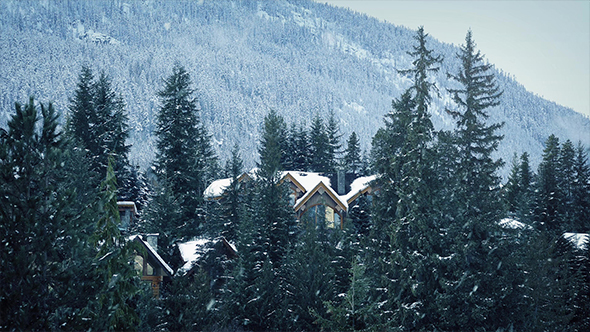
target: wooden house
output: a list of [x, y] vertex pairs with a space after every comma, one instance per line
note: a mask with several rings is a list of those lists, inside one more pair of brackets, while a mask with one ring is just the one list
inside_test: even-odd
[[138, 243], [142, 249], [137, 252], [134, 261], [134, 266], [141, 276], [141, 280], [152, 283], [151, 284], [154, 297], [159, 298], [161, 288], [163, 283], [168, 282], [173, 275], [173, 271], [170, 267], [161, 257], [157, 252], [157, 238], [158, 234], [146, 234], [145, 239], [140, 235], [134, 235], [129, 238], [130, 241], [134, 241]]
[[[289, 196], [291, 205], [298, 220], [312, 221], [316, 223], [323, 221], [326, 228], [342, 228], [350, 206], [354, 206], [357, 199], [362, 195], [371, 196], [379, 191], [375, 184], [377, 176], [359, 177], [350, 183], [344, 180], [344, 176], [339, 174], [336, 181], [319, 173], [295, 171], [286, 171], [281, 173], [279, 184], [288, 184], [290, 191]], [[220, 179], [212, 183], [204, 192], [205, 198], [209, 200], [221, 200], [224, 196], [224, 192], [231, 183], [232, 179]], [[243, 182], [255, 178], [255, 170], [244, 174], [237, 180]], [[332, 187], [333, 182], [338, 183], [340, 193]], [[349, 191], [343, 193], [344, 188]]]

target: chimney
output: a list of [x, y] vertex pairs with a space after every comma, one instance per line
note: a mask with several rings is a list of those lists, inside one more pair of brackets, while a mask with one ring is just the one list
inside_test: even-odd
[[159, 233], [153, 233], [151, 234], [146, 234], [146, 241], [157, 253], [158, 245], [158, 239]]
[[346, 193], [345, 190], [345, 174], [344, 170], [338, 170], [337, 173], [337, 191], [339, 195], [343, 195]]

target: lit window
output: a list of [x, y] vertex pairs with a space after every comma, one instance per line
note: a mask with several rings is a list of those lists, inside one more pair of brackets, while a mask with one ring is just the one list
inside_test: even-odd
[[325, 216], [326, 228], [335, 228], [335, 219], [334, 215], [335, 215], [334, 211], [331, 207], [327, 206], [325, 208]]
[[137, 255], [136, 257], [135, 255], [134, 265], [134, 269], [140, 273], [141, 275], [143, 272], [143, 264], [144, 260], [142, 256]]

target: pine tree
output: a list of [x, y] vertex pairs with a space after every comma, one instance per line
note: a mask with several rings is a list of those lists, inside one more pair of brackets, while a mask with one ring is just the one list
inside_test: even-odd
[[530, 225], [533, 191], [535, 178], [535, 174], [531, 171], [529, 160], [529, 156], [527, 152], [523, 152], [520, 158], [520, 170], [519, 177], [520, 183], [519, 200], [520, 200], [519, 204], [518, 212], [517, 216], [524, 222]]
[[76, 140], [78, 144], [82, 146], [83, 149], [87, 149], [96, 152], [97, 148], [89, 145], [95, 142], [90, 141], [91, 133], [91, 128], [93, 121], [94, 114], [93, 109], [94, 89], [93, 85], [94, 77], [90, 68], [83, 66], [80, 74], [78, 80], [77, 88], [72, 99], [70, 99], [70, 111], [71, 113], [67, 125], [68, 134]]
[[134, 298], [139, 293], [139, 277], [132, 264], [134, 251], [142, 250], [133, 241], [127, 242], [120, 232], [118, 226], [121, 222], [118, 209], [116, 193], [117, 183], [113, 168], [114, 158], [109, 156], [106, 179], [102, 182], [102, 198], [99, 204], [99, 210], [101, 214], [96, 226], [95, 232], [92, 237], [92, 241], [97, 250], [95, 262], [99, 270], [101, 287], [99, 291], [97, 305], [94, 309], [96, 314], [94, 326], [104, 330], [134, 330], [139, 321], [138, 315], [135, 309]]
[[200, 268], [197, 272], [191, 275], [179, 276], [175, 276], [168, 287], [167, 296], [162, 299], [161, 303], [159, 323], [153, 329], [172, 331], [184, 331], [188, 330], [197, 331], [201, 331], [213, 325], [213, 320], [215, 301], [214, 295], [211, 289], [209, 275]]
[[243, 200], [242, 186], [238, 179], [242, 174], [243, 163], [239, 153], [239, 149], [237, 145], [232, 149], [231, 159], [227, 162], [226, 171], [231, 178], [231, 184], [224, 190], [225, 199], [221, 206], [222, 214], [221, 216], [222, 220], [221, 235], [229, 241], [234, 242], [237, 240], [237, 234], [241, 217], [241, 204]]
[[513, 157], [511, 170], [509, 175], [508, 180], [504, 188], [504, 194], [506, 202], [507, 207], [506, 208], [508, 212], [515, 215], [518, 208], [518, 198], [520, 195], [520, 166], [521, 168], [520, 162], [516, 153], [515, 153]]
[[340, 303], [333, 301], [325, 301], [329, 318], [324, 318], [317, 314], [318, 319], [317, 322], [321, 324], [322, 328], [331, 331], [365, 331], [372, 330], [376, 318], [379, 314], [376, 309], [378, 305], [371, 300], [369, 290], [371, 286], [370, 280], [366, 274], [366, 269], [358, 257], [355, 257], [349, 271], [350, 282], [346, 293], [341, 293], [338, 300]]
[[521, 262], [526, 272], [526, 278], [523, 284], [527, 301], [521, 307], [525, 314], [522, 330], [539, 331], [563, 331], [572, 329], [570, 323], [574, 316], [575, 294], [578, 292], [572, 262], [574, 251], [571, 244], [561, 234], [556, 236], [546, 231], [540, 232], [536, 231], [525, 244], [527, 250]]
[[395, 301], [389, 298], [388, 292], [382, 291], [392, 287], [391, 283], [392, 275], [399, 267], [391, 255], [392, 248], [391, 230], [395, 223], [397, 204], [399, 200], [397, 185], [401, 182], [402, 149], [406, 141], [415, 103], [410, 90], [406, 90], [401, 97], [392, 102], [392, 111], [385, 116], [385, 128], [379, 129], [372, 142], [371, 157], [371, 169], [379, 175], [379, 182], [381, 189], [374, 202], [372, 223], [370, 230], [370, 241], [367, 247], [367, 273], [374, 278], [375, 286], [372, 292], [373, 298], [384, 304], [381, 309], [385, 312], [379, 324], [381, 326], [390, 322], [394, 311]]
[[324, 302], [334, 299], [340, 291], [337, 284], [336, 265], [331, 263], [337, 260], [335, 249], [336, 243], [331, 241], [330, 234], [320, 227], [316, 227], [315, 223], [302, 221], [303, 225], [294, 250], [286, 258], [287, 263], [285, 267], [287, 283], [285, 295], [289, 312], [287, 330], [318, 330], [314, 323], [315, 319], [311, 311], [324, 312]]
[[[413, 68], [399, 72], [412, 75], [413, 81], [410, 90], [413, 109], [403, 111], [403, 114], [411, 114], [407, 131], [400, 150], [400, 158], [396, 158], [393, 168], [388, 175], [392, 178], [399, 177], [399, 182], [395, 183], [395, 193], [399, 197], [395, 209], [395, 223], [391, 226], [392, 260], [396, 264], [390, 267], [390, 280], [394, 280], [389, 298], [395, 318], [394, 322], [411, 329], [431, 329], [436, 322], [436, 312], [432, 307], [436, 295], [440, 290], [437, 273], [441, 258], [446, 254], [433, 211], [431, 185], [433, 178], [432, 170], [433, 166], [431, 143], [433, 139], [433, 127], [428, 110], [431, 99], [431, 92], [437, 88], [428, 78], [429, 73], [438, 71], [436, 64], [442, 61], [440, 56], [436, 56], [426, 46], [427, 35], [420, 26], [415, 37], [417, 43], [408, 54], [414, 57]], [[388, 215], [394, 209], [389, 209]]]
[[528, 153], [524, 152], [519, 159], [516, 154], [515, 154], [511, 171], [508, 181], [504, 188], [504, 193], [507, 206], [507, 211], [514, 217], [527, 224], [530, 223], [530, 214], [532, 194], [532, 190], [534, 174], [531, 172], [530, 167]]
[[332, 172], [331, 166], [330, 143], [328, 134], [324, 122], [320, 116], [316, 115], [312, 121], [309, 137], [310, 137], [310, 168], [312, 172], [328, 173]]
[[555, 135], [551, 135], [545, 143], [545, 147], [542, 161], [539, 166], [538, 171], [538, 179], [534, 205], [534, 220], [537, 228], [551, 232], [553, 234], [560, 234], [564, 231], [561, 222], [561, 210], [563, 201], [561, 192], [559, 174], [559, 165], [560, 145], [559, 140]]
[[58, 129], [58, 117], [51, 102], [47, 107], [41, 103], [42, 125], [38, 124], [40, 118], [32, 96], [26, 105], [15, 103], [15, 113], [8, 122], [8, 131], [0, 129], [0, 242], [0, 267], [3, 281], [0, 286], [0, 328], [12, 330], [51, 330], [69, 320], [60, 308], [68, 306], [71, 311], [81, 308], [66, 302], [60, 297], [72, 284], [60, 277], [68, 272], [62, 260], [73, 260], [77, 258], [67, 255], [69, 239], [62, 236], [68, 227], [71, 196], [63, 185], [63, 138]]
[[[469, 30], [458, 56], [462, 63], [459, 73], [448, 76], [461, 84], [461, 88], [449, 90], [458, 108], [449, 112], [457, 118], [457, 127], [455, 137], [457, 149], [456, 182], [452, 204], [453, 208], [449, 234], [453, 256], [447, 262], [446, 284], [452, 287], [444, 287], [444, 294], [440, 297], [447, 306], [450, 314], [445, 317], [448, 330], [478, 327], [484, 329], [506, 328], [511, 324], [510, 315], [515, 312], [506, 299], [512, 299], [514, 290], [503, 284], [510, 283], [512, 276], [507, 276], [505, 271], [516, 271], [500, 253], [506, 249], [497, 234], [500, 234], [498, 223], [502, 216], [503, 211], [500, 198], [500, 178], [497, 172], [504, 162], [491, 158], [503, 136], [495, 133], [503, 124], [487, 124], [488, 109], [499, 105], [501, 92], [494, 76], [490, 71], [492, 65], [484, 63], [483, 55], [477, 50]], [[481, 317], [495, 317], [489, 321], [483, 321]]]
[[572, 186], [572, 232], [586, 233], [590, 232], [590, 166], [588, 162], [588, 158], [584, 146], [579, 142], [576, 149], [576, 155], [574, 164], [575, 176]]
[[110, 153], [115, 159], [115, 175], [122, 180], [119, 192], [120, 199], [131, 199], [135, 201], [136, 197], [131, 196], [133, 192], [130, 166], [127, 157], [130, 147], [125, 143], [129, 135], [128, 121], [123, 100], [113, 90], [110, 78], [103, 71], [95, 81], [91, 70], [87, 67], [83, 67], [79, 79], [78, 87], [73, 97], [70, 101], [70, 116], [66, 127], [68, 135], [78, 147], [87, 151], [88, 162], [91, 173], [97, 188], [107, 169], [107, 157]]
[[300, 125], [296, 127], [294, 123], [291, 132], [291, 137], [292, 147], [289, 154], [292, 155], [292, 162], [291, 166], [288, 170], [301, 171], [309, 171], [310, 163], [310, 158], [311, 148], [308, 137], [308, 133], [303, 124], [298, 124]]
[[349, 137], [343, 160], [344, 169], [349, 172], [354, 172], [352, 173], [359, 174], [362, 164], [361, 159], [361, 154], [359, 142], [358, 137], [354, 131], [353, 131]]
[[294, 219], [292, 208], [289, 204], [288, 196], [285, 185], [279, 185], [280, 173], [282, 166], [279, 161], [282, 154], [281, 144], [284, 140], [285, 130], [284, 120], [272, 110], [265, 118], [259, 147], [260, 161], [258, 165], [257, 182], [259, 189], [257, 216], [260, 223], [265, 227], [264, 231], [268, 233], [263, 236], [268, 236], [266, 252], [268, 253], [270, 261], [274, 267], [280, 266], [281, 260], [288, 249], [291, 241], [290, 237], [294, 224]]
[[243, 287], [243, 293], [233, 298], [239, 303], [237, 308], [239, 316], [243, 317], [243, 321], [238, 323], [247, 325], [247, 329], [262, 330], [285, 328], [282, 324], [288, 315], [283, 297], [285, 293], [287, 284], [284, 272], [285, 258], [291, 249], [294, 239], [295, 221], [285, 185], [280, 184], [281, 157], [283, 150], [280, 143], [284, 141], [286, 127], [283, 119], [275, 112], [271, 110], [265, 118], [263, 123], [259, 149], [260, 159], [255, 186], [252, 216], [245, 223], [249, 228], [246, 232], [242, 232], [239, 250], [245, 253], [238, 266], [243, 269], [237, 273], [237, 279], [234, 285]]
[[473, 211], [465, 211], [467, 219], [477, 216], [490, 221], [498, 219], [497, 214], [500, 210], [497, 205], [498, 189], [500, 178], [496, 173], [503, 164], [502, 160], [493, 160], [491, 155], [497, 148], [502, 136], [495, 133], [503, 124], [495, 124], [487, 125], [485, 121], [488, 117], [487, 109], [499, 105], [499, 100], [501, 93], [494, 76], [490, 71], [492, 65], [483, 63], [483, 56], [480, 52], [475, 50], [475, 43], [472, 38], [471, 31], [468, 31], [465, 41], [458, 56], [462, 63], [461, 71], [456, 75], [448, 75], [462, 85], [462, 89], [450, 89], [454, 100], [460, 108], [456, 111], [450, 111], [457, 119], [457, 144], [459, 148], [459, 176], [462, 180], [459, 187], [466, 192], [460, 199]]
[[561, 217], [563, 221], [564, 231], [572, 231], [575, 224], [573, 215], [575, 208], [574, 204], [573, 191], [574, 184], [576, 180], [575, 159], [576, 152], [573, 143], [569, 140], [568, 140], [562, 144], [560, 151], [559, 162], [560, 172], [559, 179], [561, 191], [563, 197], [561, 213], [562, 213]]
[[158, 243], [158, 252], [166, 262], [170, 265], [173, 270], [176, 270], [182, 266], [183, 262], [177, 244], [181, 239], [178, 229], [185, 226], [185, 221], [183, 218], [183, 209], [181, 203], [177, 197], [168, 186], [156, 185], [152, 194], [149, 199], [149, 202], [143, 214], [143, 220], [140, 229], [141, 232], [150, 233], [159, 232]]
[[339, 155], [340, 155], [342, 146], [340, 142], [342, 135], [337, 121], [336, 120], [334, 112], [330, 111], [328, 119], [326, 126], [326, 134], [328, 138], [328, 173], [335, 173], [337, 168], [340, 163], [339, 160], [340, 160]]
[[384, 121], [385, 123], [385, 128], [380, 128], [373, 139], [371, 152], [372, 166], [373, 171], [378, 174], [389, 177], [382, 182], [386, 183], [398, 183], [400, 179], [400, 171], [399, 167], [400, 163], [402, 148], [407, 138], [408, 132], [412, 118], [412, 111], [415, 106], [415, 102], [412, 97], [410, 90], [407, 90], [400, 98], [392, 101], [392, 111], [385, 115]]
[[156, 169], [161, 183], [177, 202], [182, 210], [180, 220], [170, 220], [166, 228], [158, 231], [169, 231], [173, 243], [179, 239], [196, 235], [196, 231], [204, 219], [204, 202], [202, 194], [206, 187], [210, 171], [217, 162], [210, 144], [210, 139], [198, 116], [197, 101], [193, 96], [194, 92], [188, 72], [181, 66], [177, 64], [172, 71], [172, 75], [165, 79], [165, 87], [158, 93], [162, 105], [157, 116], [157, 128], [155, 132], [157, 139]]
[[361, 239], [363, 244], [369, 244], [364, 241], [368, 240], [371, 228], [372, 221], [370, 208], [371, 208], [370, 204], [367, 197], [365, 195], [361, 195], [356, 201], [354, 205], [350, 207], [349, 217], [356, 233]]
[[[108, 156], [112, 155], [115, 162], [113, 166], [116, 176], [127, 181], [129, 176], [129, 163], [127, 157], [130, 146], [125, 144], [130, 132], [127, 124], [128, 118], [124, 109], [124, 103], [121, 97], [116, 94], [113, 90], [110, 78], [102, 71], [93, 86], [93, 105], [95, 120], [92, 124], [90, 132], [96, 141], [97, 146], [97, 150], [92, 152], [96, 162], [100, 168], [99, 174], [105, 174], [108, 162]], [[123, 188], [128, 188], [125, 186], [119, 186]]]

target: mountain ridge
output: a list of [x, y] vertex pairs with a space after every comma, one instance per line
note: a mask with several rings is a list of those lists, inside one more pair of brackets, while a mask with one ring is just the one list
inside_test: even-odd
[[[383, 115], [390, 111], [392, 99], [397, 98], [409, 84], [409, 79], [396, 71], [409, 68], [411, 59], [406, 53], [411, 49], [414, 31], [347, 10], [311, 1], [236, 2], [232, 1], [195, 2], [111, 1], [105, 2], [31, 1], [6, 1], [0, 3], [0, 60], [0, 125], [4, 126], [16, 100], [23, 103], [32, 94], [40, 101], [52, 100], [63, 115], [67, 114], [68, 101], [73, 94], [81, 66], [88, 65], [96, 72], [103, 70], [111, 76], [114, 86], [126, 102], [130, 120], [132, 152], [129, 159], [146, 168], [153, 158], [155, 149], [153, 133], [159, 102], [155, 92], [160, 90], [174, 63], [179, 62], [189, 71], [201, 108], [201, 118], [208, 129], [221, 160], [226, 159], [232, 146], [238, 143], [247, 166], [253, 166], [257, 158], [258, 129], [262, 118], [272, 107], [289, 122], [309, 122], [314, 115], [334, 111], [345, 139], [354, 130], [359, 135], [364, 149], [370, 149], [370, 141], [377, 129], [383, 125]], [[506, 123], [501, 132], [506, 136], [497, 155], [509, 163], [514, 153], [529, 152], [534, 166], [540, 159], [544, 141], [551, 134], [590, 146], [590, 118], [529, 92], [511, 76], [498, 69], [493, 69], [504, 92], [500, 106], [491, 110], [489, 121]], [[458, 69], [457, 46], [429, 38], [429, 47], [445, 57], [439, 73], [433, 76], [441, 94], [432, 101], [432, 119], [437, 129], [453, 129], [454, 122], [443, 108], [454, 105], [445, 89], [453, 86], [445, 75]]]

